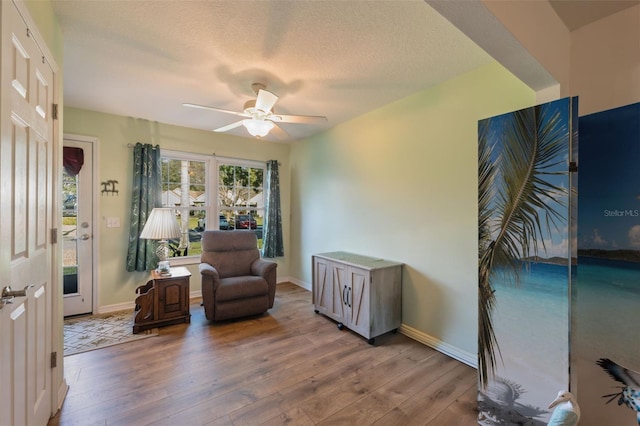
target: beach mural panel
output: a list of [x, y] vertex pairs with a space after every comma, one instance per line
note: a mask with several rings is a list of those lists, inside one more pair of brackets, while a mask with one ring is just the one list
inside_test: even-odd
[[580, 117], [580, 188], [578, 218], [578, 270], [574, 303], [572, 309], [575, 327], [572, 351], [575, 359], [572, 369], [577, 374], [578, 400], [582, 413], [580, 426], [598, 426], [603, 425], [630, 426], [640, 424], [640, 174], [640, 103]]
[[569, 342], [571, 282], [575, 269], [576, 248], [575, 201], [576, 174], [569, 170], [577, 160], [577, 98], [567, 98], [549, 103], [479, 121], [478, 127], [479, 147], [479, 312], [478, 357], [479, 390], [478, 395], [479, 425], [546, 425], [551, 416], [548, 406], [560, 390], [569, 390]]

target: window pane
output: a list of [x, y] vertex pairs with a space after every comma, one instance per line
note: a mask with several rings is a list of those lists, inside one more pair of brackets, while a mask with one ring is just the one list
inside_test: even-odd
[[221, 185], [220, 184], [218, 192], [218, 200], [219, 206], [223, 206], [230, 207], [235, 204], [235, 199], [233, 190], [234, 190], [233, 186]]
[[[259, 248], [262, 244], [262, 229], [264, 221], [264, 181], [264, 168], [224, 164], [219, 166], [218, 204], [220, 207], [221, 221], [226, 220], [229, 229], [252, 230], [257, 234]], [[221, 224], [219, 229], [224, 229]]]
[[193, 184], [197, 184], [202, 187], [204, 187], [206, 179], [205, 178], [205, 163], [198, 161], [189, 161], [189, 170], [190, 182]]
[[78, 292], [77, 274], [78, 254], [77, 223], [77, 197], [78, 175], [72, 176], [68, 175], [63, 167], [63, 180], [62, 178], [63, 193], [62, 204], [63, 208], [62, 212], [63, 258], [63, 294], [72, 294]]
[[[199, 161], [176, 158], [162, 157], [162, 206], [175, 208], [176, 219], [180, 225], [182, 232], [181, 238], [174, 239], [169, 241], [170, 257], [199, 256], [201, 252], [200, 240], [202, 232], [207, 228], [206, 217], [207, 200], [206, 173], [206, 161]], [[212, 228], [218, 225], [214, 224]]]

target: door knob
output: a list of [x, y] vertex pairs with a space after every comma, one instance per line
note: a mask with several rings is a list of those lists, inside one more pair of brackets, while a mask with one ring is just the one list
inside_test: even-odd
[[80, 238], [82, 240], [87, 240], [91, 237], [87, 234], [82, 234]]
[[23, 290], [12, 290], [10, 286], [5, 286], [1, 292], [0, 305], [0, 309], [5, 304], [9, 304], [13, 303], [13, 299], [16, 297], [26, 297], [26, 291], [35, 285], [26, 285]]

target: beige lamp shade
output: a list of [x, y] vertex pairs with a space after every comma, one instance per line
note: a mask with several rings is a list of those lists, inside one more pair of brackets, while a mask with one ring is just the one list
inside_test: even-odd
[[161, 240], [180, 238], [181, 234], [181, 230], [177, 221], [173, 209], [169, 208], [154, 208], [146, 222], [141, 234], [140, 233], [140, 238], [144, 239]]

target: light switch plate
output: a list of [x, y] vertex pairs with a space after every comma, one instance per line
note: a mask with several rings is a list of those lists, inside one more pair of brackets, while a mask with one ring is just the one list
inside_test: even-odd
[[118, 217], [108, 217], [106, 220], [106, 227], [109, 228], [116, 228], [120, 227], [120, 218]]

